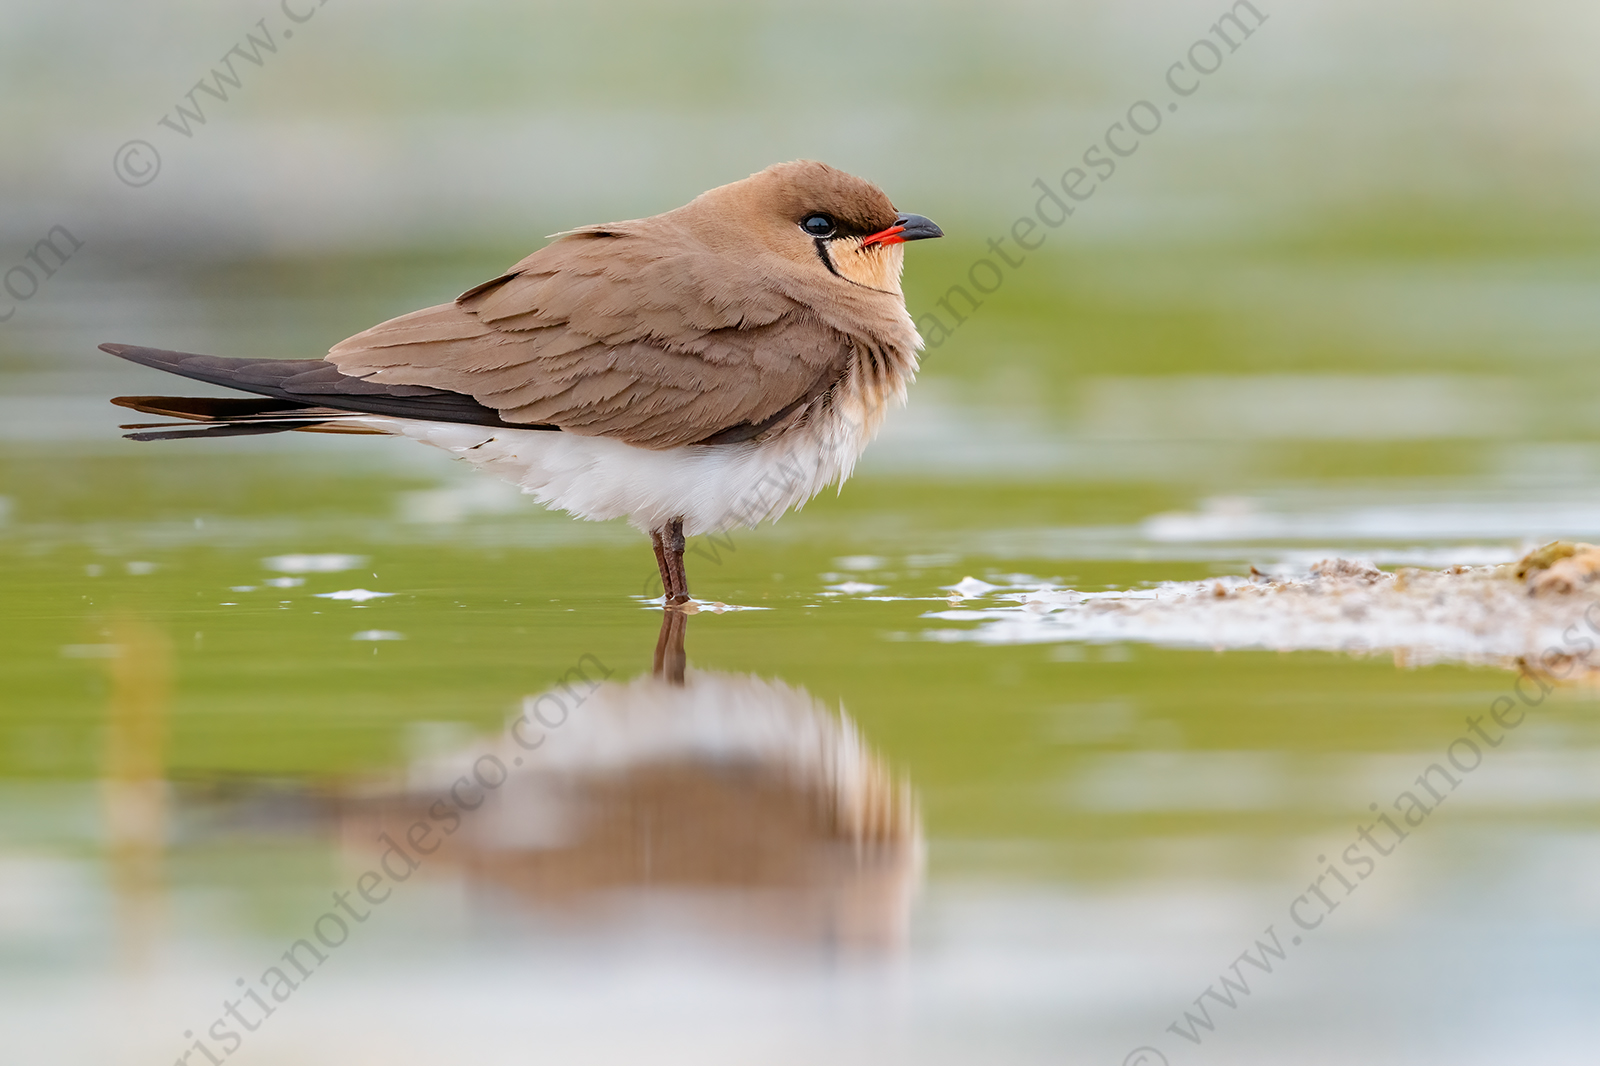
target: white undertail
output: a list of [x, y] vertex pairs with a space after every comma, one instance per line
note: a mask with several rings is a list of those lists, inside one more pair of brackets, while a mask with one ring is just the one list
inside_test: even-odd
[[850, 475], [859, 456], [878, 431], [890, 405], [902, 405], [916, 366], [914, 354], [906, 366], [885, 366], [881, 359], [856, 361], [844, 381], [798, 423], [769, 438], [740, 443], [651, 450], [600, 437], [544, 430], [499, 428], [395, 418], [363, 418], [363, 424], [430, 444], [515, 484], [547, 506], [590, 520], [626, 519], [647, 533], [681, 516], [686, 536], [712, 533], [773, 520]]

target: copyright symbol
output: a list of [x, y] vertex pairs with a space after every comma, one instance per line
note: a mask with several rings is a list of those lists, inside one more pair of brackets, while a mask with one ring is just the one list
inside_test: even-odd
[[1158, 1049], [1151, 1047], [1141, 1047], [1133, 1050], [1125, 1057], [1123, 1066], [1168, 1066], [1168, 1060]]
[[143, 187], [154, 181], [159, 174], [161, 166], [160, 155], [152, 144], [143, 140], [132, 140], [121, 146], [114, 155], [113, 168], [118, 178], [130, 187]]

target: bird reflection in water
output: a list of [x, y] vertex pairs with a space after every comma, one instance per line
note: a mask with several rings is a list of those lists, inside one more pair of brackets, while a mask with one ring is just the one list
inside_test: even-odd
[[867, 745], [846, 713], [832, 711], [803, 689], [750, 675], [694, 670], [685, 661], [686, 613], [666, 610], [651, 672], [629, 681], [604, 681], [531, 754], [504, 738], [412, 762], [405, 784], [347, 807], [346, 838], [368, 859], [381, 832], [395, 841], [488, 753], [510, 768], [508, 779], [462, 818], [444, 846], [426, 860], [434, 874], [447, 869], [476, 887], [573, 920], [598, 919], [629, 909], [740, 936], [869, 950], [903, 944], [912, 900], [922, 871], [923, 841], [915, 794]]

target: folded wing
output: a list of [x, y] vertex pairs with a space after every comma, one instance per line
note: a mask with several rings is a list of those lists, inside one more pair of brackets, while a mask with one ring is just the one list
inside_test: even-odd
[[343, 374], [375, 385], [420, 387], [468, 397], [510, 425], [546, 425], [652, 448], [744, 440], [803, 416], [848, 369], [851, 341], [776, 287], [763, 288], [737, 258], [717, 254], [659, 218], [574, 231], [533, 254], [505, 275], [468, 291], [454, 302], [395, 318], [339, 343], [326, 359]]

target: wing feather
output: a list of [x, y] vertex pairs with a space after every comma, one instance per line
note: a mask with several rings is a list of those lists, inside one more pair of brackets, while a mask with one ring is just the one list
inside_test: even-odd
[[818, 396], [848, 369], [852, 341], [776, 286], [763, 287], [726, 254], [717, 254], [662, 218], [582, 230], [561, 237], [498, 278], [469, 290], [454, 302], [401, 316], [353, 336], [332, 349], [327, 361], [339, 370], [387, 389], [409, 386], [468, 394], [510, 423], [554, 425], [571, 432], [609, 436], [640, 446], [663, 448], [716, 439], [746, 439], [737, 431], [765, 424]]

